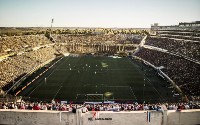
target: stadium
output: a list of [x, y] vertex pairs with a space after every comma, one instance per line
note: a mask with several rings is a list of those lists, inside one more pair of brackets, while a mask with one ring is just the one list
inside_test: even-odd
[[200, 8], [199, 9], [200, 1], [195, 0], [185, 1], [187, 0], [177, 1], [170, 0], [166, 1], [157, 0], [155, 1], [139, 0], [120, 0], [114, 1], [110, 0], [102, 1], [86, 0], [82, 1], [76, 0], [71, 1], [67, 0], [50, 0], [46, 1], [30, 0], [21, 0], [17, 1], [5, 0], [0, 0], [0, 125], [101, 125], [200, 125], [200, 20], [199, 16]]
[[[8, 51], [13, 59], [13, 63], [6, 59], [2, 61], [2, 67], [7, 64], [12, 64], [15, 62], [20, 63], [16, 65], [24, 66], [22, 72], [19, 72], [22, 67], [18, 67], [18, 72], [16, 72], [16, 79], [11, 76], [12, 79], [10, 83], [1, 88], [8, 94], [12, 94], [16, 96], [21, 96], [25, 98], [45, 100], [46, 98], [48, 101], [55, 100], [74, 102], [94, 101], [96, 102], [111, 101], [128, 102], [128, 101], [144, 103], [145, 101], [151, 103], [169, 101], [173, 102], [176, 99], [181, 97], [179, 96], [174, 98], [177, 91], [171, 88], [172, 86], [169, 81], [162, 76], [156, 69], [150, 68], [148, 64], [143, 63], [141, 59], [134, 57], [134, 54], [139, 47], [140, 41], [144, 41], [146, 37], [145, 35], [135, 33], [123, 35], [124, 34], [112, 34], [106, 35], [102, 34], [95, 35], [97, 34], [88, 35], [83, 34], [74, 36], [70, 34], [66, 35], [58, 34], [53, 34], [45, 38], [45, 36], [30, 36], [36, 39], [39, 39], [36, 37], [41, 37], [42, 40], [37, 42], [43, 42], [45, 43], [31, 48], [29, 47], [25, 48], [25, 52], [18, 50], [20, 54]], [[27, 38], [19, 37], [19, 39], [25, 39], [29, 42], [29, 34]], [[98, 41], [89, 41], [92, 39], [98, 39]], [[15, 48], [7, 48], [7, 50], [12, 50]], [[9, 70], [17, 71], [17, 68]], [[110, 93], [107, 98], [106, 93]], [[18, 43], [22, 45], [26, 43]], [[40, 65], [33, 66], [38, 63]], [[8, 38], [12, 40], [12, 37]], [[104, 41], [100, 39], [106, 39]], [[24, 46], [30, 46], [29, 44]], [[110, 41], [115, 40], [117, 41]]]
[[[52, 28], [39, 32], [35, 28], [36, 35], [22, 35], [16, 36], [20, 31], [16, 31], [14, 36], [6, 36], [6, 32], [1, 37], [1, 82], [2, 100], [7, 100], [8, 102], [21, 100], [20, 103], [15, 105], [19, 108], [23, 105], [21, 101], [29, 103], [42, 101], [41, 105], [54, 102], [59, 103], [63, 102], [68, 105], [75, 104], [132, 104], [137, 107], [138, 104], [147, 105], [147, 109], [152, 108], [152, 104], [161, 103], [177, 103], [178, 108], [182, 109], [193, 108], [199, 108], [198, 103], [200, 90], [199, 81], [200, 68], [199, 61], [200, 58], [199, 45], [200, 38], [197, 30], [200, 25], [198, 21], [190, 23], [181, 23], [176, 26], [159, 26], [156, 24], [152, 25], [151, 30], [121, 29], [62, 29]], [[168, 109], [174, 109], [174, 105], [166, 105]], [[2, 103], [2, 107], [9, 106], [9, 104]], [[127, 110], [141, 110], [140, 107]], [[34, 31], [27, 31], [26, 34]], [[183, 29], [181, 25], [184, 25], [184, 31]], [[64, 110], [70, 110], [69, 107]], [[63, 110], [61, 105], [60, 110]], [[189, 105], [185, 104], [192, 103]], [[192, 27], [194, 25], [197, 27]]]

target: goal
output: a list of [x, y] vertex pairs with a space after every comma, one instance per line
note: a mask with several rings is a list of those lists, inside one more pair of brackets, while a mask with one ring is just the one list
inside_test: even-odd
[[89, 102], [103, 102], [103, 94], [86, 94], [87, 99], [85, 99]]

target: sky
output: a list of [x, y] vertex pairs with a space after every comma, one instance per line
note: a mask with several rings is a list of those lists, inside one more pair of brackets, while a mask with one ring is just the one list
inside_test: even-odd
[[116, 27], [121, 28], [150, 28], [151, 24], [155, 23], [159, 23], [159, 25], [176, 25], [180, 22], [200, 21], [200, 0], [0, 0], [0, 27], [47, 27], [51, 26], [51, 19], [54, 18], [53, 27], [97, 27], [112, 28]]

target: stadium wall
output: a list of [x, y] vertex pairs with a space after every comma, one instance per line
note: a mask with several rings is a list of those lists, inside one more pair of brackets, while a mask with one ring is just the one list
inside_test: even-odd
[[77, 113], [66, 112], [54, 111], [45, 111], [39, 110], [41, 111], [27, 110], [5, 110], [1, 109], [0, 112], [0, 124], [13, 124], [22, 125], [26, 124], [33, 125], [56, 125], [54, 124], [61, 125], [123, 125], [157, 125], [183, 125], [196, 124], [200, 124], [200, 110], [190, 110], [178, 112], [176, 111], [167, 111], [166, 116], [164, 115], [166, 114], [159, 111], [153, 111], [149, 112], [145, 111], [141, 111], [121, 112], [110, 112], [112, 111], [94, 112], [82, 113], [78, 110]]
[[167, 112], [167, 125], [200, 125], [200, 109], [196, 109], [192, 110], [192, 109], [190, 110], [183, 110], [179, 112], [172, 110], [171, 110]]

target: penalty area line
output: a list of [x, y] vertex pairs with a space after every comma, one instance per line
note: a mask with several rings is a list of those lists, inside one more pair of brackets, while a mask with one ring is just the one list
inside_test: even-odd
[[55, 95], [54, 95], [53, 99], [55, 99], [55, 98], [59, 92], [62, 87], [62, 83], [61, 83], [59, 88]]

